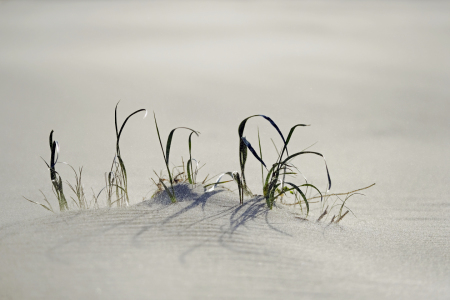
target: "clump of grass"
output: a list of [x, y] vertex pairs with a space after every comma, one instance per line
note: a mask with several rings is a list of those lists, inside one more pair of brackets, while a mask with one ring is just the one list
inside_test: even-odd
[[[324, 159], [328, 183], [328, 187], [327, 192], [331, 187], [331, 180], [326, 162], [324, 157], [321, 153], [310, 151], [302, 151], [289, 155], [288, 149], [288, 145], [294, 132], [297, 127], [310, 126], [303, 124], [297, 124], [291, 128], [286, 139], [277, 125], [272, 119], [264, 115], [253, 115], [243, 120], [238, 127], [239, 143], [239, 152], [240, 172], [224, 173], [231, 176], [237, 183], [239, 191], [240, 203], [243, 204], [244, 193], [251, 193], [246, 181], [245, 170], [248, 154], [248, 150], [258, 160], [262, 167], [267, 170], [266, 179], [262, 174], [263, 188], [263, 192], [268, 208], [272, 209], [276, 200], [288, 192], [292, 192], [296, 195], [300, 195], [306, 206], [308, 215], [309, 211], [309, 204], [304, 191], [301, 189], [309, 187], [316, 190], [322, 197], [322, 194], [317, 187], [309, 183], [297, 184], [285, 181], [285, 176], [297, 174], [292, 170], [296, 167], [291, 163], [292, 159], [298, 156], [306, 154], [311, 154], [320, 156]], [[258, 155], [254, 148], [244, 135], [244, 131], [248, 120], [255, 117], [262, 117], [273, 126], [283, 141], [282, 149], [279, 153], [276, 161], [272, 166], [269, 170], [262, 158], [262, 150], [258, 131], [258, 142], [260, 155]], [[211, 190], [218, 184], [220, 184], [219, 179]]]
[[79, 209], [88, 209], [89, 205], [86, 199], [86, 196], [84, 191], [84, 187], [81, 182], [82, 176], [83, 167], [79, 167], [78, 174], [77, 172], [72, 166], [68, 164], [69, 167], [73, 170], [75, 177], [75, 183], [73, 186], [70, 182], [66, 181], [66, 183], [76, 196], [76, 200], [72, 196], [71, 198], [75, 204]]
[[[52, 184], [52, 191], [59, 202], [60, 211], [65, 211], [70, 209], [63, 189], [63, 181], [56, 169], [56, 164], [58, 163], [59, 153], [59, 143], [53, 140], [53, 130], [51, 130], [49, 138], [50, 148], [51, 152], [50, 163], [48, 163], [41, 157], [47, 166], [50, 172], [50, 176]], [[83, 209], [88, 209], [90, 205], [87, 200], [81, 180], [82, 180], [82, 173], [83, 167], [79, 168], [78, 173], [70, 164], [63, 162], [61, 163], [69, 166], [73, 171], [75, 175], [75, 184], [73, 185], [68, 181], [65, 182], [74, 193], [76, 198], [70, 197], [78, 208]], [[40, 190], [38, 191], [43, 195], [46, 205], [29, 199], [24, 197], [27, 201], [41, 206], [47, 210], [54, 212], [53, 208], [44, 193]], [[94, 206], [98, 205], [94, 193]]]
[[[134, 115], [140, 112], [145, 112], [144, 119], [147, 115], [147, 109], [141, 109], [137, 110], [129, 115], [122, 124], [119, 131], [117, 116], [117, 108], [120, 101], [116, 104], [115, 111], [115, 120], [116, 142], [116, 147], [115, 156], [112, 163], [111, 168], [109, 173], [105, 174], [106, 185], [99, 193], [95, 198], [96, 200], [104, 189], [105, 190], [108, 208], [115, 204], [119, 207], [125, 206], [129, 206], [128, 184], [127, 177], [127, 173], [124, 162], [121, 155], [120, 146], [120, 138], [122, 134], [124, 128], [129, 119]], [[115, 200], [112, 198], [115, 194]]]
[[[191, 160], [196, 162], [195, 167], [192, 167], [193, 170], [190, 177], [188, 174], [187, 169], [187, 165], [184, 161], [182, 156], [182, 166], [174, 166], [171, 171], [171, 175], [173, 176], [173, 180], [174, 184], [184, 183], [191, 184], [197, 184], [196, 178], [200, 169], [205, 165], [203, 164], [200, 168], [198, 162], [194, 159]], [[151, 179], [156, 188], [156, 189], [150, 198], [153, 198], [162, 192], [167, 191], [164, 187], [163, 183], [170, 182], [169, 177], [161, 172], [158, 174], [154, 171], [157, 178], [158, 178], [156, 182], [152, 177]], [[208, 174], [202, 182], [201, 180], [201, 184], [205, 184], [209, 176]]]
[[193, 134], [198, 136], [200, 132], [194, 130], [186, 127], [178, 127], [171, 130], [167, 139], [166, 146], [166, 150], [164, 150], [157, 122], [155, 112], [154, 115], [155, 125], [161, 149], [169, 179], [170, 189], [169, 189], [160, 176], [159, 178], [159, 182], [165, 190], [169, 196], [172, 202], [173, 203], [177, 202], [174, 187], [175, 179], [170, 169], [169, 164], [170, 160], [169, 160], [172, 141], [174, 133], [177, 129], [185, 129], [191, 132], [189, 136], [188, 142], [189, 146], [189, 159], [187, 163], [187, 174], [188, 180], [190, 184], [195, 184], [195, 178], [192, 166], [192, 161], [193, 161], [191, 153], [191, 139]]

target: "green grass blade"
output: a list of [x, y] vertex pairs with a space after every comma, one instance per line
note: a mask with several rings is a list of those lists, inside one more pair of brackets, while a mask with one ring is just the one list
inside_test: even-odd
[[284, 161], [279, 164], [284, 165], [286, 165], [288, 162], [290, 160], [297, 156], [305, 154], [312, 154], [317, 155], [322, 157], [324, 161], [326, 169], [328, 182], [328, 192], [331, 188], [331, 180], [329, 172], [325, 158], [321, 153], [310, 151], [300, 151], [302, 152], [298, 152], [287, 157]]
[[300, 187], [307, 186], [305, 187], [310, 187], [314, 189], [320, 194], [321, 202], [323, 201], [323, 196], [319, 189], [315, 186], [311, 184], [304, 184], [300, 185]]
[[[188, 180], [190, 184], [194, 184], [196, 182], [194, 182], [192, 166], [192, 157], [191, 152], [192, 144], [191, 140], [192, 136], [195, 132], [191, 132], [189, 136], [188, 142], [189, 148], [189, 160], [187, 164], [187, 168]], [[197, 135], [198, 137], [198, 134]]]
[[294, 188], [302, 197], [306, 205], [307, 211], [306, 217], [307, 215], [308, 217], [309, 211], [309, 204], [307, 199], [305, 195], [298, 186], [294, 184], [289, 182], [284, 182]]
[[187, 170], [188, 182], [191, 184], [193, 184], [192, 175], [191, 176], [192, 163], [190, 158], [187, 163]]
[[262, 117], [268, 121], [274, 127], [281, 137], [283, 141], [284, 145], [285, 143], [285, 138], [276, 124], [272, 119], [264, 115], [253, 115], [249, 117], [248, 117], [242, 121], [241, 122], [238, 128], [239, 140], [240, 140], [239, 145], [239, 155], [241, 172], [242, 180], [243, 185], [246, 186], [245, 171], [245, 167], [247, 156], [247, 147], [246, 147], [244, 142], [242, 139], [245, 127], [247, 122], [250, 118], [257, 117]]
[[162, 143], [161, 136], [160, 138], [159, 126], [158, 128], [155, 112], [154, 115], [155, 125], [157, 132], [158, 138], [159, 140], [162, 153], [164, 159], [168, 174], [169, 178], [169, 179], [171, 186], [173, 185], [173, 181], [169, 166], [168, 161], [168, 160], [166, 157]]
[[[261, 160], [263, 160], [262, 150], [260, 138], [259, 127], [258, 128], [258, 139], [259, 149]], [[262, 183], [263, 188], [264, 186], [264, 169], [262, 165], [261, 164], [261, 169]]]
[[282, 157], [284, 153], [285, 150], [288, 156], [289, 155], [288, 152], [287, 147], [290, 140], [295, 129], [298, 127], [310, 126], [311, 125], [301, 124], [297, 124], [291, 128], [287, 138], [284, 146], [281, 153], [279, 161], [281, 161]]
[[170, 133], [167, 140], [166, 147], [166, 154], [165, 159], [166, 157], [166, 163], [169, 164], [169, 160], [171, 145], [174, 133], [177, 129], [186, 129], [192, 131], [192, 133], [195, 133], [198, 137], [198, 132], [192, 129], [185, 127], [178, 127], [174, 129], [170, 132]]
[[54, 131], [52, 129], [49, 136], [49, 143], [50, 149], [52, 149], [53, 141], [53, 135]]
[[163, 186], [170, 198], [172, 203], [176, 203], [177, 201], [175, 196], [175, 192], [172, 186], [172, 191], [170, 191], [168, 187], [164, 184], [164, 183], [160, 178], [160, 182]]
[[162, 143], [159, 130], [157, 123], [156, 116], [154, 112], [155, 127], [156, 127], [158, 137], [160, 144], [163, 156], [166, 163], [167, 165], [167, 160], [165, 154]]
[[116, 136], [117, 141], [119, 137], [118, 125], [117, 120], [117, 108], [120, 102], [119, 100], [117, 104], [116, 103], [115, 112], [115, 124]]
[[116, 131], [117, 137], [117, 141], [116, 145], [117, 149], [117, 154], [120, 155], [119, 143], [122, 132], [126, 124], [131, 117], [136, 114], [140, 112], [145, 111], [146, 112], [144, 118], [145, 118], [147, 114], [147, 110], [145, 109], [141, 109], [137, 110], [129, 115], [122, 124], [122, 125], [119, 131], [117, 132], [117, 103], [116, 107], [115, 118]]
[[250, 143], [245, 137], [241, 137], [241, 138], [245, 145], [255, 157], [263, 166], [267, 168], [267, 167], [264, 162], [258, 155]]

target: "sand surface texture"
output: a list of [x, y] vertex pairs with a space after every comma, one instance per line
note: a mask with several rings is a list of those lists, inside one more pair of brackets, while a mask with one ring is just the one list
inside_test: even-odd
[[[248, 199], [243, 207], [237, 204], [236, 195], [224, 190], [203, 194], [203, 188], [192, 189], [182, 185], [177, 190], [180, 203], [173, 205], [166, 195], [129, 208], [68, 213], [57, 216], [38, 219], [21, 225], [3, 228], [1, 238], [2, 289], [3, 296], [14, 295], [21, 298], [66, 298], [73, 299], [90, 298], [121, 299], [129, 297], [136, 299], [192, 299], [205, 298], [230, 299], [236, 297], [246, 299], [303, 298], [308, 299], [331, 299], [337, 297], [344, 299], [379, 298], [400, 299], [423, 299], [431, 295], [437, 299], [445, 299], [449, 294], [449, 270], [447, 253], [442, 253], [442, 248], [448, 248], [449, 235], [441, 236], [428, 224], [423, 228], [410, 220], [377, 219], [377, 223], [357, 221], [346, 222], [344, 227], [319, 224], [298, 219], [295, 211], [281, 208], [267, 211], [264, 199]], [[448, 233], [448, 225], [439, 229]]]
[[[450, 106], [450, 5], [444, 1], [346, 1], [208, 2], [4, 1], [0, 3], [0, 170], [0, 299], [450, 299], [450, 204], [449, 200]], [[312, 149], [326, 155], [333, 184], [331, 192], [344, 192], [377, 183], [347, 204], [353, 210], [338, 226], [315, 222], [319, 212], [315, 205], [308, 221], [302, 221], [300, 210], [283, 206], [267, 211], [261, 198], [247, 198], [244, 206], [239, 206], [238, 195], [225, 189], [205, 194], [202, 187], [178, 186], [179, 203], [170, 205], [164, 195], [151, 201], [151, 176], [165, 168], [151, 114], [155, 111], [164, 140], [173, 127], [186, 126], [202, 132], [193, 139], [193, 156], [205, 164], [198, 178], [239, 169], [237, 128], [241, 120], [253, 114], [266, 114], [276, 121], [285, 136], [295, 123], [312, 124], [295, 132], [289, 151], [299, 151], [318, 141]], [[140, 107], [149, 109], [149, 118], [131, 118], [121, 140], [121, 153], [127, 165], [131, 207], [51, 213], [24, 200], [23, 196], [42, 202], [41, 189], [56, 209], [47, 168], [39, 157], [49, 160], [48, 135], [52, 128], [61, 146], [60, 159], [76, 167], [84, 165], [83, 180], [89, 200], [91, 188], [97, 193], [104, 185], [104, 175], [110, 168], [115, 148], [114, 107], [120, 99], [119, 120]], [[259, 126], [265, 161], [270, 165], [276, 156], [271, 140], [280, 145], [276, 132], [262, 119], [251, 119], [245, 135], [255, 146]], [[320, 158], [302, 158], [294, 161], [310, 181], [325, 190], [326, 184], [324, 165]], [[170, 159], [175, 165], [188, 156], [187, 132], [176, 132]], [[261, 195], [260, 165], [250, 156], [246, 173], [251, 190]], [[63, 179], [73, 182], [73, 172], [64, 165], [56, 166]]]

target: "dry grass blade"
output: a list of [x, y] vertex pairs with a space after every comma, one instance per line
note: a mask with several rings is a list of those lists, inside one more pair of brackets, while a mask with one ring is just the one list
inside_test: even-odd
[[76, 200], [72, 198], [80, 209], [87, 209], [89, 206], [86, 199], [85, 195], [84, 188], [81, 181], [83, 167], [78, 168], [80, 169], [78, 175], [76, 171], [70, 164], [67, 164], [73, 171], [75, 175], [75, 185], [70, 184], [68, 181], [66, 182], [69, 187], [74, 193], [76, 196], [77, 202]]
[[[342, 196], [350, 194], [367, 189], [376, 185], [376, 183], [374, 183], [370, 185], [353, 191], [348, 192], [338, 193], [328, 194], [328, 196]], [[316, 196], [308, 198], [308, 200], [311, 200], [316, 199], [322, 197], [320, 196]]]
[[320, 216], [317, 220], [316, 222], [320, 222], [320, 221], [328, 212], [328, 207], [330, 206], [327, 206], [325, 210]]
[[339, 216], [339, 220], [338, 218], [336, 222], [335, 220], [336, 225], [338, 223], [348, 214], [349, 210], [347, 210], [340, 218]]
[[329, 224], [329, 225], [333, 223], [335, 219], [336, 216], [334, 214], [333, 216]]
[[47, 206], [38, 202], [31, 200], [23, 196], [22, 196], [24, 199], [32, 203], [39, 205], [49, 211], [53, 213], [54, 213], [54, 212], [50, 204], [47, 200], [46, 198], [45, 200], [48, 204], [50, 206]]

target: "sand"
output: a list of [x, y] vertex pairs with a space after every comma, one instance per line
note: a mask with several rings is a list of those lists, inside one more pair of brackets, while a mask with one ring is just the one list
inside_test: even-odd
[[[125, 209], [103, 209], [84, 212], [72, 212], [38, 219], [2, 229], [2, 246], [1, 251], [2, 278], [1, 289], [3, 298], [59, 298], [78, 299], [82, 298], [123, 299], [181, 299], [204, 298], [227, 299], [235, 298], [250, 299], [296, 298], [315, 299], [345, 298], [354, 299], [422, 299], [431, 295], [437, 299], [444, 299], [449, 295], [448, 276], [448, 233], [448, 226], [437, 230], [432, 218], [426, 222], [412, 218], [396, 220], [389, 218], [376, 218], [377, 222], [370, 221], [375, 215], [365, 214], [366, 220], [349, 219], [344, 225], [328, 225], [329, 221], [318, 223], [299, 219], [297, 210], [279, 206], [269, 212], [262, 198], [248, 199], [243, 207], [239, 205], [235, 194], [221, 189], [205, 194], [202, 187], [193, 188], [180, 184], [177, 188], [179, 203], [172, 205], [166, 194]], [[425, 228], [416, 225], [420, 222], [425, 223]]]
[[[450, 5], [441, 1], [387, 2], [374, 1], [292, 2], [79, 2], [27, 2], [6, 1], [0, 2], [0, 100], [1, 205], [0, 214], [0, 299], [252, 299], [446, 299], [450, 298], [449, 151], [450, 43], [448, 39]], [[164, 138], [173, 127], [186, 126], [201, 131], [200, 137], [193, 140], [193, 156], [206, 164], [198, 176], [238, 170], [237, 124], [247, 116], [262, 113], [274, 119], [285, 134], [293, 124], [302, 123], [313, 125], [296, 132], [290, 149], [301, 150], [318, 141], [312, 149], [325, 153], [333, 182], [332, 192], [348, 191], [372, 184], [376, 185], [348, 203], [355, 215], [349, 215], [337, 226], [314, 222], [318, 213], [315, 209], [307, 222], [298, 218], [300, 211], [282, 206], [268, 212], [258, 198], [248, 200], [240, 208], [237, 194], [222, 189], [205, 195], [202, 187], [181, 187], [182, 201], [170, 205], [166, 199], [150, 200], [152, 172], [165, 168], [151, 117], [132, 119], [125, 130], [120, 148], [128, 169], [131, 206], [125, 209], [114, 208], [53, 214], [24, 200], [22, 196], [41, 202], [40, 189], [51, 198], [49, 174], [39, 155], [48, 160], [48, 133], [53, 129], [61, 147], [61, 160], [84, 168], [85, 189], [99, 191], [114, 156], [114, 107], [119, 99], [119, 119], [142, 107], [155, 112]], [[271, 162], [275, 156], [270, 137], [279, 144], [276, 134], [263, 119], [249, 122], [246, 137], [255, 144], [257, 125], [261, 132], [266, 161]], [[311, 158], [297, 161], [310, 180], [325, 189], [326, 184], [323, 161]], [[171, 157], [176, 165], [187, 156], [187, 132], [176, 132]], [[249, 159], [247, 176], [253, 192], [260, 194], [260, 165]], [[62, 178], [73, 182], [71, 170], [59, 165]]]

